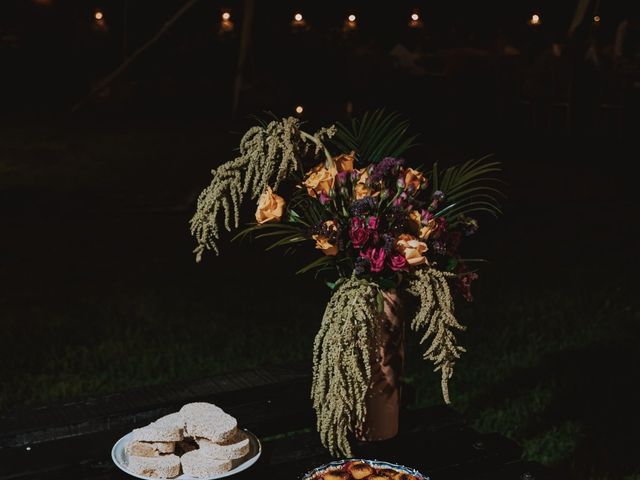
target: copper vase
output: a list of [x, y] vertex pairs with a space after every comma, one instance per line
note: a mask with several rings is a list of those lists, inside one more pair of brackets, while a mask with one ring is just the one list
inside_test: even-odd
[[372, 378], [366, 398], [367, 413], [363, 430], [356, 435], [358, 440], [367, 442], [387, 440], [396, 436], [398, 432], [401, 391], [401, 378], [403, 373], [404, 357], [404, 327], [402, 302], [395, 290], [383, 291], [384, 311], [380, 316], [381, 326], [381, 344], [371, 366]]

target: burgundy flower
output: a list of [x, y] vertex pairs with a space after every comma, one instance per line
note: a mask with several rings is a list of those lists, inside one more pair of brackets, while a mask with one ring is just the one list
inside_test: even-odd
[[330, 197], [324, 192], [320, 192], [319, 196], [319, 200], [322, 205], [325, 205], [330, 202]]
[[338, 185], [340, 186], [344, 186], [346, 184], [348, 177], [350, 174], [350, 172], [344, 171], [339, 173], [338, 173], [336, 177]]
[[429, 207], [428, 207], [430, 211], [435, 211], [439, 208], [440, 204], [444, 199], [445, 195], [442, 191], [438, 190], [432, 194], [432, 201]]
[[406, 259], [401, 253], [395, 252], [390, 257], [390, 267], [393, 271], [408, 270], [408, 263]]
[[375, 246], [379, 241], [380, 236], [378, 230], [380, 225], [380, 221], [378, 217], [374, 216], [370, 216], [368, 220], [367, 227], [369, 231], [370, 240]]
[[361, 255], [369, 260], [371, 272], [379, 272], [383, 270], [385, 264], [386, 254], [383, 248], [374, 248], [370, 247], [365, 251], [361, 252]]
[[422, 210], [421, 211], [421, 222], [424, 226], [425, 225], [432, 219], [434, 215], [429, 211], [425, 209], [424, 209]]
[[473, 281], [478, 279], [478, 275], [474, 272], [470, 272], [458, 277], [458, 286], [464, 298], [469, 302], [473, 301], [473, 297], [471, 293], [471, 284]]
[[360, 248], [365, 245], [369, 238], [370, 232], [368, 228], [367, 228], [363, 219], [359, 217], [354, 217], [351, 221], [351, 226], [349, 234], [353, 245], [356, 248]]
[[395, 199], [393, 204], [396, 206], [403, 206], [405, 202], [406, 202], [408, 197], [406, 193], [404, 191], [399, 197]]

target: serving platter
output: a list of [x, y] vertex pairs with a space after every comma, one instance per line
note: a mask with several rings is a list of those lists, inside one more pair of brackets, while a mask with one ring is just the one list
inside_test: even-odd
[[354, 458], [341, 460], [328, 463], [312, 470], [306, 473], [301, 480], [311, 480], [331, 470], [344, 468], [345, 465], [355, 462], [361, 462], [370, 465], [371, 467], [380, 469], [387, 468], [395, 470], [401, 473], [405, 473], [413, 476], [419, 480], [431, 480], [430, 477], [426, 476], [414, 469], [407, 467], [383, 461]]
[[[247, 430], [243, 429], [249, 438], [250, 446], [249, 452], [243, 457], [232, 461], [232, 469], [228, 471], [214, 476], [203, 478], [197, 478], [184, 474], [172, 478], [178, 480], [212, 480], [229, 477], [239, 473], [249, 468], [257, 462], [260, 457], [262, 450], [261, 444], [258, 438], [252, 433]], [[147, 480], [155, 480], [154, 477], [146, 476], [135, 473], [129, 470], [127, 466], [127, 455], [125, 452], [125, 446], [132, 441], [132, 431], [122, 437], [114, 444], [111, 454], [113, 460], [117, 467], [126, 473], [137, 478]]]

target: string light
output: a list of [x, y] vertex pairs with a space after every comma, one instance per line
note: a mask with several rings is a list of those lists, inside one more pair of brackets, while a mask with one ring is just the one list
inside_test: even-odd
[[294, 31], [304, 29], [307, 25], [302, 14], [303, 13], [298, 12], [294, 14], [294, 16], [291, 25], [293, 27]]
[[349, 14], [346, 19], [343, 30], [346, 31], [355, 30], [357, 27], [356, 19], [356, 15], [354, 14]]
[[234, 25], [231, 19], [231, 12], [227, 10], [223, 10], [221, 16], [221, 21], [219, 31], [220, 35], [221, 34], [233, 31]]
[[97, 8], [94, 12], [93, 16], [94, 20], [94, 24], [93, 28], [95, 31], [102, 32], [106, 32], [107, 30], [107, 26], [105, 20], [105, 16], [102, 10], [98, 9]]
[[302, 105], [299, 105], [295, 107], [295, 112], [299, 115], [303, 113], [304, 109]]
[[[231, 11], [224, 10], [221, 14], [221, 20], [220, 31], [225, 32], [232, 31], [234, 27], [231, 17]], [[416, 9], [410, 14], [409, 27], [414, 28], [423, 28], [423, 23], [420, 14]], [[357, 16], [351, 12], [346, 18], [344, 30], [353, 30], [357, 28]], [[293, 15], [292, 26], [301, 27], [307, 26], [302, 13], [297, 12]], [[98, 9], [94, 11], [94, 20], [99, 27], [104, 27], [105, 17], [103, 11]], [[533, 13], [527, 23], [532, 26], [538, 26], [542, 24], [541, 16], [537, 13]], [[47, 5], [51, 5], [51, 0], [32, 0], [35, 4]], [[598, 15], [592, 16], [594, 24], [599, 24], [602, 18]], [[295, 109], [301, 108], [300, 106]]]
[[601, 21], [601, 17], [597, 15], [593, 17], [593, 21], [596, 23], [599, 23]]
[[410, 15], [410, 19], [408, 25], [411, 28], [421, 28], [423, 27], [423, 23], [417, 10], [414, 10], [412, 14]]

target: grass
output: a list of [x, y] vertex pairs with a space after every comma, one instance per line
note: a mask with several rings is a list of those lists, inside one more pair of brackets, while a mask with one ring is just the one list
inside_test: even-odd
[[[292, 277], [293, 270], [305, 260], [267, 255], [250, 245], [228, 245], [222, 256], [194, 265], [187, 226], [192, 198], [207, 180], [208, 168], [232, 149], [225, 140], [211, 139], [207, 130], [169, 130], [128, 133], [107, 130], [33, 129], [15, 127], [0, 138], [0, 208], [6, 229], [0, 237], [0, 283], [0, 323], [5, 341], [0, 357], [3, 366], [0, 390], [0, 410], [145, 385], [194, 378], [242, 368], [307, 360], [329, 292], [310, 277]], [[522, 158], [505, 146], [501, 158], [517, 158], [508, 167], [511, 202], [501, 223], [485, 223], [470, 253], [493, 260], [482, 271], [474, 304], [459, 304], [460, 318], [470, 328], [460, 339], [469, 350], [458, 364], [452, 384], [454, 407], [464, 412], [479, 431], [498, 431], [523, 444], [525, 457], [558, 467], [564, 478], [637, 479], [640, 474], [638, 428], [640, 311], [636, 288], [634, 205], [616, 193], [617, 178], [577, 161], [565, 165], [534, 150]], [[441, 403], [438, 377], [420, 358], [415, 336], [408, 343], [408, 380], [416, 385], [420, 405]], [[530, 179], [530, 172], [538, 172], [542, 161], [553, 166], [553, 175], [543, 182], [546, 198], [563, 198], [567, 201], [540, 201]], [[449, 151], [451, 158], [467, 154]]]
[[[558, 467], [569, 478], [596, 478], [604, 474], [619, 478], [638, 467], [634, 453], [639, 445], [631, 426], [636, 420], [634, 410], [640, 399], [635, 387], [640, 377], [633, 367], [640, 362], [638, 350], [640, 311], [632, 293], [632, 276], [601, 281], [598, 290], [592, 289], [593, 278], [587, 275], [577, 275], [561, 285], [557, 278], [546, 290], [511, 288], [505, 285], [498, 291], [490, 287], [494, 298], [499, 295], [500, 303], [479, 300], [479, 306], [463, 315], [470, 330], [465, 339], [469, 352], [459, 363], [454, 382], [453, 398], [456, 406], [472, 418], [474, 427], [483, 432], [499, 431], [523, 445], [525, 457]], [[433, 378], [420, 375], [415, 380], [424, 396], [421, 401], [428, 404], [437, 401], [437, 384]]]

